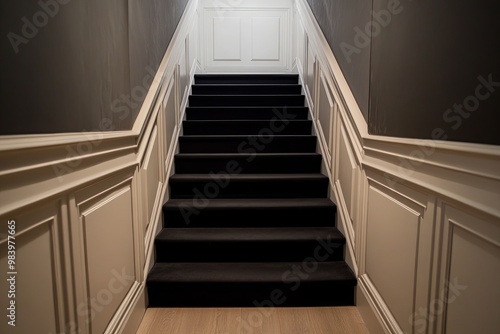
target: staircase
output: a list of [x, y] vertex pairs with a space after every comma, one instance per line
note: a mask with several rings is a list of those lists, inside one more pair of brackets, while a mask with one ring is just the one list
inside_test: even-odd
[[345, 237], [335, 228], [336, 206], [327, 198], [329, 181], [321, 172], [322, 156], [316, 152], [317, 140], [312, 134], [312, 126], [297, 75], [196, 75], [183, 124], [183, 134], [179, 139], [180, 152], [175, 157], [175, 174], [170, 177], [170, 199], [163, 205], [164, 227], [155, 239], [156, 261], [146, 280], [150, 307], [331, 306], [354, 305], [355, 276], [344, 261]]

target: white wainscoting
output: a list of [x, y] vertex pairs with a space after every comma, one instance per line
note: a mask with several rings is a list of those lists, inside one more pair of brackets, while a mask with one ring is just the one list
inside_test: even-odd
[[500, 278], [500, 160], [500, 148], [486, 145], [369, 136], [366, 123], [332, 52], [305, 0], [296, 0], [294, 11], [294, 61], [301, 78], [324, 160], [325, 170], [330, 177], [333, 200], [339, 208], [338, 226], [347, 238], [347, 262], [358, 275], [358, 296], [359, 308], [372, 333], [496, 333], [499, 327], [500, 291], [496, 286]]
[[202, 60], [203, 70], [209, 72], [257, 72], [282, 72], [291, 70], [292, 13], [293, 0], [273, 0], [269, 1], [257, 0], [224, 1], [216, 0], [200, 0], [203, 17], [201, 36], [203, 53]]
[[[16, 284], [17, 319], [16, 330], [25, 333], [135, 333], [146, 309], [145, 280], [154, 259], [153, 240], [162, 223], [161, 206], [166, 196], [168, 180], [172, 167], [180, 127], [194, 73], [199, 67], [199, 20], [198, 1], [190, 1], [162, 61], [132, 130], [119, 132], [18, 136], [7, 136], [0, 138], [0, 219], [5, 223], [0, 225], [0, 266], [7, 268], [7, 221], [16, 220], [17, 279]], [[3, 320], [0, 325], [1, 333], [9, 333], [11, 328]], [[6, 293], [1, 293], [2, 306], [8, 302]], [[1, 280], [1, 291], [7, 291], [6, 280]]]

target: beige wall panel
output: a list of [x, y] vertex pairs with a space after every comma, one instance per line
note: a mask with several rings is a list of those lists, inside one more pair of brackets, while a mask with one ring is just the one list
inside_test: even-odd
[[160, 176], [160, 161], [158, 136], [157, 127], [155, 127], [151, 136], [148, 151], [146, 155], [143, 167], [142, 166], [146, 189], [144, 189], [146, 196], [146, 211], [147, 219], [143, 222], [145, 230], [151, 219], [151, 215], [153, 212], [153, 208], [157, 198], [160, 194], [158, 189], [161, 187]]
[[298, 20], [297, 25], [297, 54], [298, 60], [299, 60], [302, 67], [301, 70], [304, 71], [305, 63], [305, 42], [307, 37], [306, 37], [305, 33], [304, 28], [300, 20]]
[[322, 133], [324, 142], [327, 146], [326, 148], [329, 155], [328, 160], [328, 164], [331, 168], [331, 158], [333, 153], [331, 139], [332, 134], [331, 133], [333, 125], [333, 112], [334, 102], [327, 83], [322, 74], [319, 83], [319, 96], [317, 110], [318, 108], [318, 120]]
[[[305, 77], [306, 83], [306, 88], [311, 98], [313, 103], [315, 102], [315, 87], [316, 73], [315, 69], [316, 61], [316, 57], [309, 43], [307, 43], [307, 64], [305, 64], [306, 73]], [[314, 104], [312, 107], [315, 108]], [[316, 110], [315, 113], [316, 115]]]
[[[445, 278], [446, 283], [443, 287], [439, 281], [441, 289], [438, 297], [430, 304], [431, 316], [444, 314], [444, 327], [447, 333], [459, 334], [466, 333], [497, 333], [500, 328], [500, 290], [497, 285], [500, 280], [500, 224], [491, 220], [478, 218], [461, 212], [451, 207], [445, 207], [447, 229], [449, 238], [445, 244], [449, 249], [446, 262], [449, 266], [449, 271]], [[442, 297], [443, 293], [447, 293], [447, 297]]]
[[280, 32], [280, 17], [253, 17], [251, 20], [251, 61], [279, 61], [280, 55], [280, 45], [282, 45], [280, 40], [282, 36]]
[[419, 223], [420, 219], [418, 214], [393, 196], [401, 197], [396, 193], [392, 194], [378, 188], [372, 184], [369, 188], [368, 199], [368, 216], [366, 236], [366, 272], [389, 308], [394, 317], [403, 331], [411, 331], [408, 319], [413, 314], [416, 261], [418, 243]]
[[[181, 54], [178, 65], [179, 65], [180, 85], [180, 91], [179, 89], [180, 95], [179, 104], [180, 104], [185, 93], [187, 88], [188, 80], [188, 72], [189, 74], [186, 58], [186, 47], [184, 47]], [[186, 40], [185, 42], [184, 46], [185, 44], [186, 46]]]
[[131, 187], [126, 185], [104, 198], [82, 213], [87, 267], [88, 301], [94, 300], [94, 303], [87, 303], [91, 324], [92, 333], [104, 333], [109, 322], [126, 295], [135, 280], [133, 224]]
[[199, 44], [198, 35], [198, 16], [196, 16], [196, 20], [193, 26], [192, 30], [189, 34], [188, 38], [189, 46], [189, 50], [188, 54], [189, 64], [188, 62], [189, 71], [191, 71], [191, 68], [196, 59], [198, 59], [198, 42]]
[[352, 197], [354, 189], [353, 188], [353, 181], [354, 171], [356, 167], [356, 162], [352, 152], [348, 137], [343, 126], [341, 126], [340, 129], [338, 152], [338, 181], [342, 190], [344, 197], [345, 202], [351, 219], [352, 221], [353, 215], [353, 199]]
[[[172, 79], [170, 85], [168, 89], [163, 103], [166, 127], [166, 131], [165, 136], [166, 140], [166, 144], [165, 146], [167, 150], [169, 150], [173, 138], [172, 138], [175, 131], [176, 123], [177, 122], [176, 117], [177, 108], [176, 107], [175, 96], [174, 79]], [[165, 165], [168, 166], [168, 163]]]
[[[38, 222], [31, 222], [33, 226], [23, 231], [18, 228], [15, 240], [16, 254], [15, 298], [10, 299], [7, 295], [11, 285], [6, 282], [11, 275], [7, 275], [7, 242], [2, 234], [0, 265], [4, 273], [1, 283], [1, 292], [0, 299], [3, 311], [0, 329], [0, 333], [57, 333], [58, 317], [56, 300], [55, 279], [54, 274], [56, 270], [53, 233], [54, 223], [53, 218]], [[16, 312], [15, 327], [8, 325], [7, 310], [10, 300], [15, 300]], [[33, 278], [36, 278], [36, 284], [34, 284]], [[2, 221], [3, 225], [8, 222]], [[6, 232], [3, 227], [2, 233]]]

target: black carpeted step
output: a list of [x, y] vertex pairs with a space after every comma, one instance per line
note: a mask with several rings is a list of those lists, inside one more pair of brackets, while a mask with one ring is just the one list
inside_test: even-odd
[[303, 86], [296, 84], [271, 84], [273, 85], [265, 84], [241, 84], [237, 85], [233, 84], [197, 84], [192, 86], [192, 95], [299, 95], [302, 93], [301, 88]]
[[308, 120], [309, 110], [307, 107], [301, 107], [292, 106], [288, 107], [186, 107], [186, 120], [262, 120], [281, 119], [304, 120]]
[[344, 261], [324, 262], [316, 261], [311, 255], [300, 262], [256, 263], [239, 262], [233, 263], [156, 263], [149, 274], [147, 281], [149, 303], [149, 307], [238, 307], [301, 306], [327, 306], [354, 305], [354, 292], [356, 284], [356, 277]]
[[206, 136], [201, 135], [197, 136], [179, 136], [179, 145], [180, 153], [202, 153], [206, 152], [221, 153], [312, 153], [316, 152], [316, 148], [317, 140], [316, 136], [308, 135], [290, 135], [268, 136], [239, 136], [235, 135], [231, 136]]
[[280, 107], [291, 106], [304, 106], [305, 100], [304, 95], [189, 95], [189, 106], [193, 107], [196, 106], [261, 106], [267, 107], [272, 106]]
[[263, 121], [253, 120], [216, 120], [211, 121], [183, 121], [183, 135], [263, 135], [267, 136], [274, 135], [310, 135], [312, 130], [312, 121], [308, 120], [267, 120]]
[[147, 288], [150, 307], [210, 307], [321, 306], [354, 305], [356, 277], [344, 260], [345, 237], [336, 229], [337, 207], [328, 197], [329, 178], [320, 173], [322, 157], [316, 153], [317, 139], [312, 133], [312, 125], [297, 74], [280, 75], [274, 74], [256, 75], [196, 74], [179, 142], [179, 152], [175, 157], [175, 174], [169, 177], [170, 198], [163, 206], [163, 229], [155, 238], [156, 263], [148, 275]]
[[196, 74], [194, 78], [195, 78], [195, 84], [297, 84], [299, 77], [297, 74]]
[[165, 228], [157, 236], [155, 242], [156, 262], [285, 262], [300, 262], [307, 256], [320, 256], [323, 261], [339, 261], [343, 259], [343, 250], [345, 242], [344, 236], [334, 227], [283, 227], [279, 228]]
[[241, 174], [265, 174], [280, 173], [284, 174], [293, 173], [319, 173], [321, 170], [321, 164], [322, 156], [317, 153], [271, 153], [249, 154], [228, 154], [220, 153], [190, 154], [182, 153], [175, 156], [175, 173], [180, 174], [193, 174], [216, 173], [230, 170], [234, 170], [233, 166], [237, 166], [236, 173]]
[[164, 227], [189, 227], [193, 228], [204, 227], [283, 227], [334, 227], [337, 209], [334, 203], [326, 198], [311, 199], [303, 198], [276, 199], [170, 199], [163, 205]]
[[213, 175], [201, 174], [175, 174], [170, 177], [170, 190], [171, 198], [177, 199], [188, 198], [206, 198], [210, 199], [217, 198], [326, 198], [329, 181], [327, 176], [320, 174], [250, 174], [230, 175], [231, 171]]

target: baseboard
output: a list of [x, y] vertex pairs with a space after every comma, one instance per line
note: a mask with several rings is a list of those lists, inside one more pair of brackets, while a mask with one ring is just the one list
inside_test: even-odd
[[117, 333], [128, 334], [135, 334], [137, 331], [141, 323], [147, 308], [145, 296], [145, 284], [144, 281], [141, 285], [139, 292], [133, 303], [129, 309], [127, 315], [124, 319], [123, 326], [118, 329]]
[[369, 301], [368, 298], [360, 284], [358, 284], [356, 292], [356, 306], [370, 334], [385, 334], [389, 333], [385, 331], [381, 325], [381, 320], [374, 311], [374, 308]]

